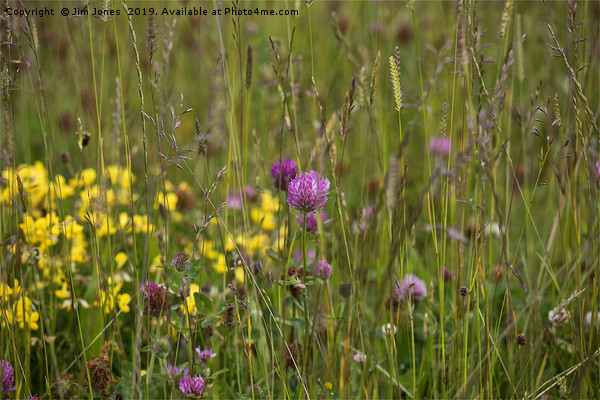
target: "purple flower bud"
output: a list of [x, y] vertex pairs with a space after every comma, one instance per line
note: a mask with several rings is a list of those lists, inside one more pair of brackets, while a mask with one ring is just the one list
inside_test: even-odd
[[213, 352], [212, 348], [207, 348], [207, 347], [203, 350], [199, 347], [198, 346], [195, 350], [201, 363], [205, 364], [217, 355]]
[[331, 267], [325, 260], [322, 260], [318, 262], [314, 268], [314, 275], [324, 280], [330, 279], [329, 278], [332, 272], [332, 268]]
[[[162, 373], [166, 376], [171, 379], [176, 379], [177, 377], [180, 373], [180, 371], [178, 367], [173, 365], [169, 365], [165, 368], [163, 368]], [[186, 367], [181, 373], [181, 374], [186, 375], [190, 372], [189, 371]]]
[[190, 258], [188, 254], [181, 252], [177, 254], [176, 254], [172, 261], [171, 260], [171, 265], [180, 272], [181, 272], [185, 271], [188, 267], [190, 262]]
[[444, 282], [447, 282], [451, 280], [452, 278], [452, 274], [450, 270], [443, 266], [440, 266], [439, 270], [439, 274], [443, 277]]

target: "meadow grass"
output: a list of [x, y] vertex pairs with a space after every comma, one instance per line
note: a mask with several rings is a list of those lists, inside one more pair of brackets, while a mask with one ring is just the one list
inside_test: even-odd
[[[41, 9], [51, 3], [4, 0], [2, 7], [1, 73], [2, 77], [0, 256], [1, 272], [0, 398], [360, 398], [600, 398], [599, 276], [600, 270], [599, 2], [586, 1], [279, 1], [187, 2], [129, 1], [55, 2], [55, 16], [17, 16], [13, 11]], [[298, 10], [297, 15], [210, 15], [218, 9]], [[208, 16], [160, 15], [183, 7], [207, 9]], [[59, 10], [88, 7], [108, 14], [60, 16]]]

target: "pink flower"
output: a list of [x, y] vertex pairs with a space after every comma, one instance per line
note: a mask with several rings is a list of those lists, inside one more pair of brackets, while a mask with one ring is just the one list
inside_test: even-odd
[[419, 301], [427, 296], [427, 291], [425, 282], [413, 274], [407, 274], [403, 279], [401, 283], [400, 288], [396, 290], [396, 295], [399, 296], [400, 300], [405, 301], [409, 300], [414, 301]]
[[437, 155], [448, 156], [451, 151], [451, 143], [450, 138], [446, 137], [433, 137], [429, 139], [428, 148], [429, 146], [429, 153]]
[[298, 169], [296, 164], [293, 159], [286, 159], [284, 158], [280, 160], [273, 163], [271, 170], [271, 175], [274, 179], [275, 188], [283, 190], [287, 190], [290, 181], [297, 173]]
[[[168, 365], [165, 369], [163, 366], [162, 374], [166, 376], [171, 379], [176, 379], [179, 374], [180, 374], [180, 371], [178, 367], [173, 365]], [[189, 374], [189, 369], [184, 369], [181, 373], [185, 375]]]
[[365, 354], [360, 351], [358, 351], [352, 356], [354, 361], [359, 364], [362, 364], [366, 362], [367, 361], [367, 357], [366, 354]]
[[193, 378], [187, 375], [180, 379], [178, 384], [180, 391], [184, 394], [186, 398], [201, 398], [204, 388], [204, 382], [203, 378], [199, 375], [197, 375]]
[[199, 347], [198, 346], [195, 350], [198, 356], [198, 357], [202, 364], [206, 364], [209, 361], [216, 356], [215, 352], [214, 354], [212, 348], [207, 348], [207, 347], [203, 350]]
[[324, 260], [320, 260], [316, 265], [313, 272], [316, 276], [324, 280], [326, 280], [330, 277], [332, 270], [331, 266]]
[[322, 209], [328, 200], [327, 195], [330, 185], [329, 180], [320, 176], [314, 170], [307, 173], [302, 173], [291, 180], [288, 186], [288, 196], [287, 200], [290, 207], [302, 213], [314, 213]]

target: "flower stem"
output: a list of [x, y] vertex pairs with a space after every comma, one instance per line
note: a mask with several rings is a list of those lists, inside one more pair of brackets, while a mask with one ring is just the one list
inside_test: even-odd
[[[304, 351], [304, 356], [302, 359], [302, 371], [306, 377], [306, 368], [308, 356], [308, 350], [309, 328], [308, 310], [307, 301], [306, 288], [303, 296], [303, 300], [304, 316], [305, 324]], [[303, 232], [302, 234], [303, 238], [302, 242], [303, 262], [303, 276], [306, 276], [307, 272], [306, 251], [306, 229], [307, 215], [305, 212], [303, 219]]]

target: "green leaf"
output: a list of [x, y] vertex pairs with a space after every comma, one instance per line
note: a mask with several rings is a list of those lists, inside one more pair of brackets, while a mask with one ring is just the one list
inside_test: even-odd
[[209, 376], [210, 379], [212, 379], [219, 375], [223, 374], [229, 371], [229, 369], [225, 368], [226, 369], [222, 369], [218, 371], [217, 371]]
[[199, 292], [194, 295], [196, 296], [198, 301], [197, 300], [198, 309], [201, 314], [206, 315], [210, 314], [213, 312], [214, 308], [213, 302], [211, 298], [200, 292]]
[[305, 321], [304, 319], [298, 318], [293, 318], [286, 320], [286, 324], [291, 326], [301, 331], [304, 331], [306, 326]]

